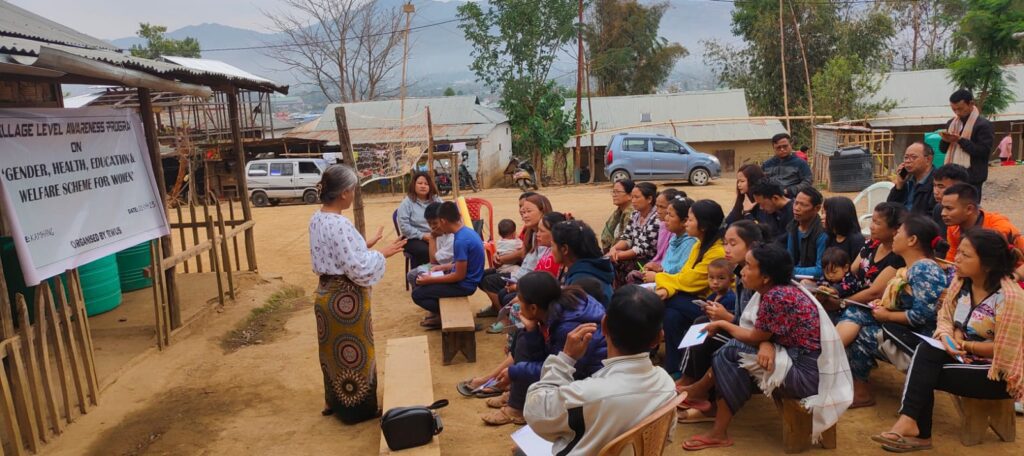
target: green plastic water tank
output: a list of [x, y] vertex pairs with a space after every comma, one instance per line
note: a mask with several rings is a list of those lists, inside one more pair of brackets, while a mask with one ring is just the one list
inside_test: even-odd
[[121, 289], [116, 253], [94, 261], [88, 264], [79, 267], [79, 271], [87, 316], [94, 316], [112, 310], [121, 304], [122, 300]]
[[153, 280], [143, 275], [143, 270], [151, 265], [151, 244], [147, 241], [119, 252], [116, 255], [117, 266], [119, 274], [121, 291], [126, 292], [151, 287], [153, 284]]
[[927, 133], [924, 136], [924, 143], [933, 149], [934, 154], [933, 159], [933, 166], [937, 168], [943, 165], [945, 161], [945, 153], [942, 153], [939, 148], [941, 140], [941, 137], [939, 131]]

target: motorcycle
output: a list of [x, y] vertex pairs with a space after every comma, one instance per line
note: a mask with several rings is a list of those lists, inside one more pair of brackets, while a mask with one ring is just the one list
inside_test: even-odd
[[528, 191], [532, 188], [534, 190], [538, 190], [535, 168], [527, 161], [519, 162], [516, 158], [512, 158], [512, 162], [516, 164], [516, 169], [512, 176], [513, 180], [520, 190], [524, 192]]
[[469, 155], [467, 151], [461, 151], [461, 159], [459, 167], [459, 186], [464, 189], [469, 188], [473, 190], [473, 192], [479, 192], [479, 187], [475, 179], [468, 169], [466, 165]]

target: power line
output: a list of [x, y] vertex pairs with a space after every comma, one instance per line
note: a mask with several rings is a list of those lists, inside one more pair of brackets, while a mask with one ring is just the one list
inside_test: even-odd
[[[268, 45], [243, 47], [202, 49], [201, 52], [210, 52], [233, 51], [264, 49], [284, 48], [334, 43], [370, 37], [391, 35], [398, 33], [405, 33], [405, 27], [386, 32], [382, 32], [346, 37], [343, 39], [333, 39], [300, 43], [287, 43], [275, 45]], [[409, 28], [410, 32], [461, 21], [457, 18], [444, 21], [426, 24]]]

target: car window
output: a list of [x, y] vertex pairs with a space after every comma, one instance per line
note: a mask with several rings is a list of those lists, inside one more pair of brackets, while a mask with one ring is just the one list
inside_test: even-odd
[[293, 175], [293, 163], [270, 163], [270, 176], [289, 176]]
[[255, 163], [250, 166], [248, 172], [248, 176], [266, 176], [268, 171], [267, 164], [263, 163]]
[[648, 151], [647, 139], [639, 138], [627, 138], [623, 140], [623, 151], [633, 151], [644, 152]]
[[674, 142], [669, 140], [659, 139], [653, 139], [652, 142], [653, 150], [656, 152], [674, 153], [678, 153], [682, 151], [681, 146]]
[[317, 167], [315, 163], [311, 162], [301, 161], [298, 164], [298, 168], [299, 174], [314, 174], [318, 175], [321, 174], [319, 167]]

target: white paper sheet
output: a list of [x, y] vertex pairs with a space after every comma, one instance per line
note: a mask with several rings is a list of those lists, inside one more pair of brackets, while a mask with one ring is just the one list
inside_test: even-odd
[[654, 291], [656, 290], [656, 283], [644, 283], [640, 285], [640, 286], [649, 290]]
[[708, 335], [705, 329], [710, 323], [704, 323], [692, 325], [684, 336], [678, 348], [681, 349], [701, 344], [705, 342]]
[[[943, 351], [948, 350], [944, 343], [931, 337], [921, 335], [916, 333], [914, 334], [933, 347]], [[956, 356], [955, 359], [963, 364], [964, 360], [961, 356]]]
[[536, 434], [528, 424], [511, 434], [512, 439], [518, 448], [524, 452], [528, 456], [549, 456], [553, 454], [553, 443], [545, 440]]
[[430, 277], [441, 277], [445, 275], [444, 271], [431, 271], [429, 274]]

